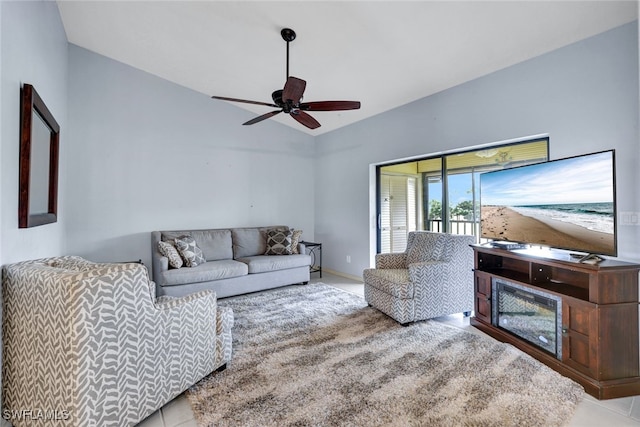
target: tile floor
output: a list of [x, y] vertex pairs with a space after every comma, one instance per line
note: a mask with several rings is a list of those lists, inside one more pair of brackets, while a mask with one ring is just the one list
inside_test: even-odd
[[[567, 427], [628, 427], [632, 426], [640, 427], [640, 397], [615, 399], [604, 401], [600, 401], [587, 395], [579, 405], [575, 414]], [[138, 427], [197, 427], [189, 402], [184, 395], [181, 395], [139, 424]], [[318, 273], [312, 274], [312, 283], [319, 282], [335, 286], [363, 297], [363, 284], [353, 280], [325, 273], [322, 279], [318, 278]], [[438, 320], [475, 333], [483, 334], [469, 325], [469, 320], [461, 315], [456, 316], [446, 316]]]

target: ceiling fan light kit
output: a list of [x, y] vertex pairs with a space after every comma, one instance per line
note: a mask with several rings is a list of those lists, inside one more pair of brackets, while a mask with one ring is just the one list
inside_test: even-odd
[[306, 86], [306, 81], [289, 75], [289, 43], [296, 39], [296, 34], [291, 28], [285, 28], [281, 30], [281, 36], [287, 45], [286, 58], [286, 70], [287, 78], [283, 89], [274, 91], [272, 94], [273, 103], [260, 102], [234, 98], [218, 96], [212, 96], [212, 98], [227, 101], [274, 107], [278, 109], [259, 116], [242, 124], [245, 125], [252, 125], [274, 116], [283, 112], [288, 114], [301, 124], [310, 129], [315, 129], [321, 126], [319, 122], [305, 111], [336, 111], [360, 109], [360, 101], [331, 101], [301, 102]]

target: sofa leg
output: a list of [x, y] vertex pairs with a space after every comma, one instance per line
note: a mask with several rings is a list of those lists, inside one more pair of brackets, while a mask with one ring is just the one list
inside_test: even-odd
[[401, 323], [399, 324], [403, 327], [407, 327], [413, 322], [408, 322], [404, 323]]
[[215, 372], [222, 372], [222, 371], [226, 370], [227, 366], [226, 362], [225, 364], [222, 365], [215, 370]]
[[308, 285], [309, 282], [308, 281], [304, 281], [303, 283], [302, 281], [302, 285]]
[[467, 311], [463, 312], [464, 317], [470, 317], [471, 315], [471, 311]]

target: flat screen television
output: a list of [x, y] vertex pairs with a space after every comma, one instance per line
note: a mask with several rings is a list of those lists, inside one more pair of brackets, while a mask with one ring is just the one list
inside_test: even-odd
[[615, 150], [600, 152], [480, 174], [480, 215], [481, 237], [488, 239], [536, 245], [594, 254], [617, 256], [615, 184]]

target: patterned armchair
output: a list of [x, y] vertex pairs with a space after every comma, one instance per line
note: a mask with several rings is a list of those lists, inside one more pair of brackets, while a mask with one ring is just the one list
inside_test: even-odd
[[473, 266], [473, 252], [469, 245], [474, 243], [474, 236], [417, 231], [409, 233], [406, 251], [402, 253], [376, 254], [376, 268], [365, 269], [363, 273], [365, 298], [367, 303], [403, 324], [460, 312], [470, 313], [474, 305]]
[[155, 284], [149, 280], [147, 269], [138, 263], [106, 264], [93, 263], [78, 257], [67, 256], [23, 262], [6, 266], [3, 270], [3, 413], [14, 425], [129, 426], [136, 424], [214, 370], [224, 368], [231, 357], [231, 330], [234, 315], [231, 310], [217, 307], [215, 292], [204, 291], [181, 298], [155, 298]]

